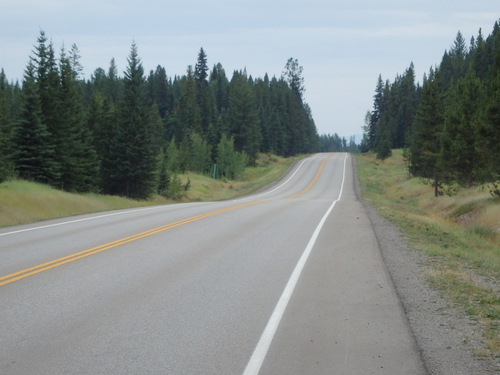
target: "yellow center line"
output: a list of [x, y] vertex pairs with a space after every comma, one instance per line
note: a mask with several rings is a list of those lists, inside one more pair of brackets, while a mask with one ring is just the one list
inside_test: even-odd
[[287, 199], [292, 199], [302, 195], [309, 191], [316, 183], [320, 176], [323, 170], [326, 163], [327, 159], [331, 157], [331, 155], [330, 155], [325, 158], [322, 161], [315, 176], [308, 186], [302, 191], [296, 194], [286, 198]]
[[0, 286], [2, 286], [13, 282], [39, 273], [59, 266], [103, 251], [141, 239], [163, 231], [218, 214], [239, 208], [264, 202], [267, 200], [261, 200], [259, 201], [250, 202], [221, 209], [182, 220], [159, 227], [131, 236], [92, 248], [63, 257], [29, 268], [1, 277], [0, 278]]
[[[0, 286], [8, 284], [42, 272], [98, 253], [159, 233], [163, 231], [189, 223], [225, 212], [244, 207], [268, 201], [269, 200], [258, 200], [260, 201], [249, 202], [217, 210], [185, 219], [159, 227], [124, 238], [95, 247], [60, 258], [29, 268], [0, 277]], [[324, 168], [326, 161], [331, 155], [322, 160], [321, 164], [315, 176], [308, 186], [301, 192], [291, 196], [285, 199], [292, 199], [305, 193], [313, 187], [319, 178]]]

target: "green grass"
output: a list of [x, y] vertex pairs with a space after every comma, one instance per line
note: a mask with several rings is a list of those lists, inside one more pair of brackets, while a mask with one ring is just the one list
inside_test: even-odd
[[401, 150], [394, 150], [392, 157], [382, 161], [378, 160], [371, 154], [357, 156], [358, 173], [363, 197], [372, 204], [386, 218], [400, 227], [407, 236], [411, 248], [424, 253], [428, 256], [427, 275], [430, 285], [435, 288], [449, 301], [461, 307], [484, 331], [485, 347], [480, 355], [500, 357], [500, 296], [499, 292], [500, 278], [500, 200], [492, 198], [489, 194], [478, 187], [459, 191], [456, 196], [434, 198], [432, 187], [420, 179], [408, 177]]
[[74, 194], [57, 190], [46, 185], [20, 180], [9, 180], [0, 184], [0, 227], [30, 223], [50, 219], [88, 213], [161, 204], [168, 204], [180, 202], [222, 200], [248, 194], [259, 189], [280, 177], [291, 165], [298, 158], [282, 158], [263, 154], [258, 158], [256, 167], [248, 167], [245, 171], [243, 178], [239, 181], [215, 180], [207, 176], [192, 174], [186, 174], [178, 176], [184, 184], [190, 179], [190, 189], [178, 200], [170, 200], [157, 195], [148, 200], [140, 201], [120, 197], [95, 194]]

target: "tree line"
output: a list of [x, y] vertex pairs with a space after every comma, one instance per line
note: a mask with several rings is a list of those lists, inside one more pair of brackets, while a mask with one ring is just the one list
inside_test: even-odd
[[472, 37], [468, 46], [460, 30], [450, 49], [444, 52], [441, 62], [424, 75], [422, 85], [416, 83], [413, 63], [402, 75], [398, 75], [393, 82], [383, 81], [380, 74], [376, 86], [372, 111], [366, 114], [363, 140], [360, 146], [362, 151], [374, 151], [381, 160], [390, 156], [392, 148], [404, 148], [408, 169], [411, 174], [431, 181], [436, 196], [442, 193], [444, 187], [469, 186], [491, 182], [497, 191], [500, 178], [500, 23], [496, 21], [491, 34], [484, 38], [480, 29], [477, 37]]
[[28, 63], [21, 84], [9, 82], [2, 68], [0, 75], [0, 181], [12, 176], [44, 183], [69, 191], [84, 192], [93, 191], [136, 198], [146, 198], [156, 192], [168, 194], [177, 183], [176, 175], [187, 171], [210, 173], [213, 164], [217, 163], [218, 176], [237, 179], [246, 165], [254, 165], [259, 152], [287, 156], [318, 151], [319, 139], [310, 108], [303, 98], [304, 88], [303, 69], [295, 58], [287, 61], [281, 77], [254, 78], [244, 70], [235, 70], [230, 80], [220, 62], [209, 69], [205, 51], [201, 47], [194, 68], [191, 64], [184, 75], [169, 77], [162, 65], [145, 74], [136, 43], [132, 44], [123, 77], [119, 76], [114, 58], [107, 70], [97, 68], [89, 79], [82, 79], [79, 50], [75, 44], [68, 50], [62, 47], [57, 58], [53, 44], [41, 30]]
[[342, 152], [359, 153], [359, 147], [354, 136], [349, 137], [349, 142], [345, 137], [341, 137], [336, 133], [332, 134], [321, 134], [319, 137], [319, 152]]

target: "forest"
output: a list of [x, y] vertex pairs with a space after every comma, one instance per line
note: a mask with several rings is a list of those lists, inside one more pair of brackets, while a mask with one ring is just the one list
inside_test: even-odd
[[460, 188], [489, 183], [494, 196], [500, 194], [500, 23], [496, 21], [491, 34], [484, 38], [481, 29], [476, 37], [472, 37], [468, 46], [460, 30], [449, 49], [444, 52], [441, 62], [424, 75], [422, 84], [415, 84], [415, 72], [413, 62], [402, 75], [397, 75], [393, 83], [378, 76], [372, 110], [366, 113], [363, 140], [360, 146], [362, 152], [371, 151], [376, 152], [378, 158], [383, 159], [391, 156], [391, 149], [403, 147], [409, 173], [430, 182], [437, 196]]
[[157, 193], [166, 195], [177, 174], [189, 171], [208, 174], [215, 163], [220, 177], [237, 179], [245, 167], [254, 165], [259, 152], [287, 156], [318, 151], [322, 137], [318, 135], [309, 105], [304, 100], [303, 69], [293, 57], [287, 61], [281, 77], [254, 78], [244, 70], [234, 71], [230, 79], [219, 62], [209, 69], [205, 51], [200, 47], [195, 66], [189, 65], [184, 76], [167, 76], [166, 69], [161, 66], [145, 74], [136, 43], [132, 44], [123, 76], [119, 75], [113, 58], [107, 70], [97, 68], [88, 80], [82, 78], [81, 56], [75, 44], [67, 51], [63, 46], [58, 52], [42, 30], [36, 41], [21, 83], [9, 81], [2, 68], [0, 75], [0, 181], [13, 177], [44, 183], [63, 190], [75, 192], [96, 192], [142, 199]]

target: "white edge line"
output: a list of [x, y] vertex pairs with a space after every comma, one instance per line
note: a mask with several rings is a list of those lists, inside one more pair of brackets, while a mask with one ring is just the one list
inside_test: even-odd
[[249, 361], [244, 371], [243, 375], [257, 375], [259, 372], [284, 313], [295, 288], [302, 271], [322, 228], [332, 210], [341, 198], [345, 179], [345, 175], [347, 155], [346, 152], [344, 160], [342, 183], [338, 198], [334, 200], [320, 221], [299, 260], [271, 316]]
[[239, 201], [251, 199], [260, 197], [274, 192], [282, 187], [288, 183], [297, 173], [302, 166], [309, 158], [307, 158], [303, 160], [302, 161], [291, 176], [285, 181], [281, 184], [273, 189], [260, 194], [255, 195], [251, 195], [251, 196], [239, 199], [235, 199], [234, 201]]
[[39, 226], [20, 230], [12, 231], [13, 232], [0, 233], [0, 237], [19, 233], [49, 228], [59, 226], [75, 223], [92, 220], [113, 216], [122, 215], [130, 213], [145, 211], [150, 210], [158, 209], [166, 207], [164, 204], [160, 206], [149, 207], [143, 208], [139, 208], [125, 211], [115, 212], [107, 214], [95, 216], [79, 219], [52, 224]]
[[[85, 218], [68, 221], [52, 224], [39, 226], [25, 229], [8, 232], [4, 233], [0, 233], [0, 237], [10, 235], [31, 231], [49, 228], [59, 226], [82, 222], [92, 220], [113, 216], [122, 215], [130, 213], [163, 208], [166, 206], [164, 205], [151, 207], [141, 208], [118, 212]], [[264, 195], [269, 194], [277, 190], [289, 182], [295, 175], [302, 166], [307, 159], [304, 159], [300, 164], [295, 171], [287, 180], [277, 187], [270, 191], [254, 196], [247, 197], [239, 200], [245, 200], [259, 197]]]

